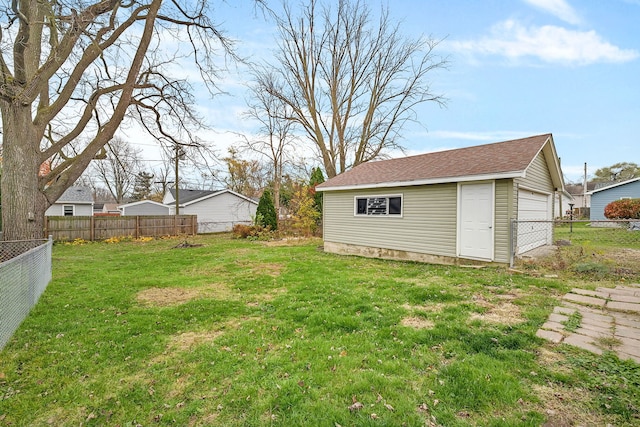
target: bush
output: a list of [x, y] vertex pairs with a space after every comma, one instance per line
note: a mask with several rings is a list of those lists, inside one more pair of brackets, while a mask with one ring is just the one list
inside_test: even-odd
[[604, 212], [605, 217], [609, 219], [640, 219], [640, 199], [636, 198], [637, 199], [624, 199], [613, 201], [606, 206]]
[[271, 230], [277, 230], [278, 226], [277, 219], [277, 215], [275, 209], [271, 192], [269, 189], [265, 189], [259, 201], [256, 212], [256, 216], [255, 225], [270, 229]]
[[274, 237], [274, 233], [269, 226], [265, 227], [258, 225], [251, 225], [237, 224], [233, 226], [232, 232], [235, 237], [243, 239], [256, 240], [269, 240]]

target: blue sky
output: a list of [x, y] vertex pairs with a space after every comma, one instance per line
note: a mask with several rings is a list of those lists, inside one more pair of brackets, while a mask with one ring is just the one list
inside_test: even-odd
[[[442, 41], [435, 53], [449, 57], [449, 70], [439, 70], [431, 76], [434, 91], [444, 94], [448, 100], [445, 109], [433, 104], [423, 104], [418, 112], [422, 125], [405, 128], [404, 142], [408, 155], [500, 141], [544, 133], [552, 133], [566, 179], [572, 181], [581, 180], [585, 161], [590, 175], [598, 168], [623, 161], [640, 163], [640, 0], [394, 0], [388, 2], [393, 20], [402, 21], [402, 31], [409, 36], [429, 35]], [[229, 36], [236, 40], [239, 53], [245, 56], [269, 56], [273, 45], [273, 23], [254, 13], [252, 2], [247, 0], [233, 0], [217, 7], [216, 15]], [[241, 86], [244, 78], [241, 67], [229, 74], [223, 86], [235, 96], [221, 96], [212, 101], [201, 97], [201, 107], [216, 130], [214, 137], [222, 146], [235, 143], [229, 132], [251, 132], [250, 124], [240, 118], [240, 113], [245, 107]], [[369, 0], [372, 9], [377, 9], [381, 3]]]

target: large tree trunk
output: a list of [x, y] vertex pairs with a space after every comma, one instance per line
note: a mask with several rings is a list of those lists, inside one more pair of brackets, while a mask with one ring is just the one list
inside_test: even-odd
[[[44, 214], [49, 205], [44, 195], [39, 189], [38, 175], [40, 164], [39, 138], [34, 135], [31, 117], [31, 106], [0, 101], [0, 107], [2, 111], [3, 127], [2, 177], [1, 182], [2, 206], [3, 240], [39, 239], [44, 237]], [[21, 143], [10, 143], [17, 140]]]

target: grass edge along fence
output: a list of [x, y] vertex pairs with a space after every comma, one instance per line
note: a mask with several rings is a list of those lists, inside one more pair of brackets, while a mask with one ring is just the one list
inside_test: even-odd
[[80, 239], [89, 241], [102, 240], [115, 237], [130, 236], [134, 238], [147, 237], [158, 237], [172, 235], [195, 235], [198, 231], [197, 215], [158, 215], [156, 216], [50, 216], [45, 218], [45, 234], [53, 236], [54, 241], [69, 241]]
[[53, 241], [50, 236], [48, 240], [10, 241], [0, 241], [0, 351], [1, 351], [41, 296], [52, 278], [52, 247]]
[[614, 252], [624, 250], [630, 250], [635, 251], [640, 250], [640, 220], [527, 220], [513, 220], [511, 232], [511, 266], [513, 266], [516, 258], [528, 255], [529, 248], [536, 249], [542, 246], [578, 246], [595, 248], [603, 252]]

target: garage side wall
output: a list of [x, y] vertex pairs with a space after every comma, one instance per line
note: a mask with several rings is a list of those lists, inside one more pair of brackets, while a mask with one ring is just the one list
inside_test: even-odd
[[[323, 198], [324, 220], [323, 229], [325, 242], [338, 244], [412, 252], [447, 257], [456, 257], [456, 233], [457, 187], [456, 183], [431, 185], [422, 187], [408, 187], [354, 191], [334, 191], [324, 192]], [[402, 216], [354, 215], [355, 196], [381, 196], [402, 194]], [[337, 246], [329, 244], [328, 248]]]
[[495, 262], [504, 263], [508, 263], [510, 260], [511, 219], [513, 215], [514, 200], [513, 181], [510, 179], [495, 180], [495, 224], [494, 247], [494, 258]]
[[[541, 151], [531, 164], [527, 170], [525, 178], [516, 178], [515, 182], [518, 186], [522, 186], [532, 190], [536, 190], [548, 194], [553, 193], [554, 189], [549, 170], [543, 153]], [[514, 209], [517, 213], [517, 204]], [[517, 196], [516, 198], [516, 204], [517, 202]]]

